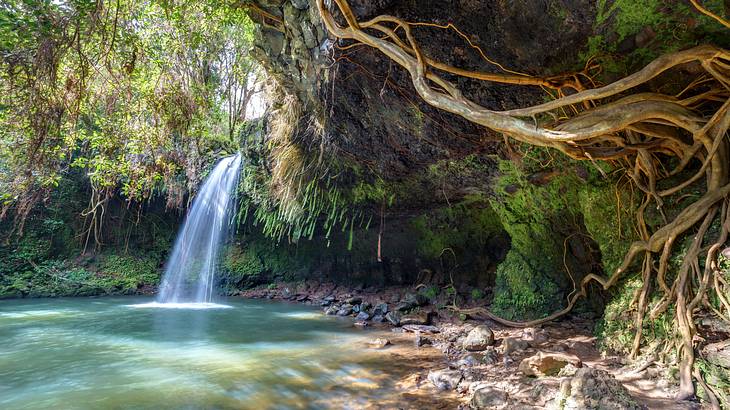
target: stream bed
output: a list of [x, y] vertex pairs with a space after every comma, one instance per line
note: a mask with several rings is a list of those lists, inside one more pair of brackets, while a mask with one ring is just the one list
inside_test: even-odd
[[166, 309], [135, 306], [151, 302], [151, 298], [130, 297], [0, 300], [0, 409], [197, 409], [201, 408], [274, 409], [364, 408], [386, 404], [401, 405], [403, 398], [396, 383], [409, 369], [393, 362], [392, 352], [367, 348], [367, 341], [384, 333], [353, 328], [351, 320], [324, 316], [317, 308], [301, 305], [234, 298], [222, 301], [228, 308], [196, 309]]

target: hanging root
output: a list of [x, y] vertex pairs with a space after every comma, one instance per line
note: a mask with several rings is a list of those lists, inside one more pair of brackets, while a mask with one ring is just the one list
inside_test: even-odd
[[[595, 274], [587, 275], [570, 297], [565, 308], [544, 318], [527, 322], [516, 322], [503, 319], [482, 308], [456, 310], [466, 314], [480, 314], [507, 326], [534, 326], [557, 318], [569, 312], [579, 298], [586, 296], [588, 284], [595, 282], [605, 289], [611, 288], [628, 271], [635, 269], [639, 258], [643, 285], [636, 297], [636, 333], [631, 354], [637, 357], [641, 344], [641, 332], [645, 315], [653, 319], [674, 305], [679, 355], [680, 400], [694, 396], [693, 378], [702, 383], [694, 366], [696, 330], [694, 315], [700, 305], [709, 306], [721, 317], [730, 317], [730, 305], [724, 293], [728, 287], [717, 266], [717, 254], [727, 240], [730, 229], [728, 199], [730, 195], [730, 150], [727, 132], [730, 125], [730, 53], [722, 48], [705, 45], [661, 56], [636, 73], [599, 88], [586, 88], [577, 78], [590, 78], [588, 71], [595, 71], [595, 66], [587, 67], [585, 72], [547, 78], [533, 77], [501, 68], [503, 73], [482, 73], [452, 67], [424, 54], [411, 31], [422, 25], [455, 30], [466, 39], [453, 25], [439, 26], [427, 23], [411, 23], [392, 16], [383, 15], [364, 22], [358, 20], [346, 0], [334, 0], [339, 15], [337, 20], [321, 0], [316, 5], [328, 30], [336, 38], [376, 49], [408, 71], [415, 89], [426, 103], [498, 132], [523, 143], [557, 149], [575, 160], [608, 160], [623, 165], [634, 186], [644, 193], [645, 200], [636, 212], [640, 240], [631, 244], [620, 267], [606, 277]], [[502, 111], [488, 109], [465, 97], [453, 83], [442, 77], [443, 73], [477, 80], [557, 90], [557, 99], [539, 105]], [[698, 64], [705, 72], [676, 96], [654, 92], [630, 93], [633, 89], [676, 67], [687, 64]], [[689, 188], [703, 193], [669, 222], [663, 209], [664, 202], [672, 195]], [[694, 239], [672, 284], [667, 283], [668, 264], [676, 241], [689, 235]], [[689, 164], [701, 164], [699, 170], [686, 180], [668, 188], [659, 188], [667, 178], [679, 175]], [[644, 213], [649, 204], [656, 206], [665, 224], [652, 232], [644, 221]], [[710, 226], [718, 217], [721, 221], [719, 233], [710, 243], [704, 243]], [[549, 125], [536, 124], [534, 117], [541, 114], [547, 114], [557, 120]], [[649, 299], [654, 282], [661, 299], [651, 307]], [[676, 167], [670, 170], [660, 158], [677, 157]], [[719, 310], [707, 302], [709, 292], [722, 302]], [[568, 96], [561, 90], [567, 87], [576, 91]], [[703, 270], [698, 263], [703, 254], [706, 260]], [[492, 63], [478, 48], [484, 60]]]

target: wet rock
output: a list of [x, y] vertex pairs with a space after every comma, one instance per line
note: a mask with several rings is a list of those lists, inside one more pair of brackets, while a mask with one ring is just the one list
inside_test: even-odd
[[346, 304], [342, 304], [339, 308], [336, 314], [339, 316], [347, 316], [351, 314], [353, 310], [353, 309], [352, 305]]
[[339, 309], [335, 306], [330, 306], [325, 310], [325, 314], [328, 315], [336, 315]]
[[300, 10], [304, 10], [308, 8], [309, 6], [308, 0], [291, 0], [291, 2], [294, 6], [295, 7]]
[[361, 321], [358, 321], [354, 322], [354, 326], [363, 328], [369, 326], [368, 322], [360, 320]]
[[399, 312], [395, 311], [391, 312], [388, 312], [384, 318], [394, 326], [398, 326], [400, 325], [401, 317], [402, 316]]
[[470, 407], [474, 409], [487, 409], [498, 408], [504, 406], [508, 399], [508, 395], [505, 391], [486, 385], [482, 385], [475, 389], [470, 402]]
[[458, 385], [462, 378], [462, 373], [458, 370], [445, 369], [441, 370], [434, 370], [430, 371], [427, 378], [437, 389], [442, 390], [451, 390], [455, 389]]
[[368, 342], [369, 345], [374, 348], [383, 348], [386, 346], [391, 344], [391, 343], [388, 339], [384, 338], [377, 338]]
[[359, 310], [362, 311], [368, 311], [371, 307], [372, 305], [368, 302], [362, 302], [359, 306]]
[[494, 334], [488, 326], [484, 325], [479, 325], [470, 331], [465, 339], [464, 338], [463, 345], [464, 349], [471, 351], [482, 351], [494, 343]]
[[709, 344], [702, 349], [702, 355], [709, 363], [726, 368], [730, 368], [730, 339], [723, 341]]
[[429, 323], [430, 319], [428, 314], [424, 312], [418, 312], [420, 313], [409, 314], [402, 316], [401, 321], [400, 320], [401, 325], [426, 325]]
[[324, 298], [323, 301], [326, 301], [331, 303], [335, 301], [336, 299], [337, 298], [333, 295], [329, 295]]
[[529, 345], [527, 341], [522, 340], [511, 337], [505, 337], [502, 342], [502, 351], [504, 355], [509, 355], [515, 352], [519, 352], [523, 351], [529, 347]]
[[384, 315], [388, 313], [388, 305], [385, 303], [381, 303], [377, 304], [374, 308], [373, 313], [375, 315], [381, 314], [379, 315]]
[[362, 298], [357, 296], [353, 296], [345, 300], [346, 303], [352, 305], [357, 305], [361, 303], [362, 302]]
[[358, 304], [354, 304], [356, 305], [353, 305], [352, 311], [355, 313], [359, 313], [360, 311], [360, 305]]
[[364, 311], [361, 311], [357, 314], [356, 319], [356, 320], [363, 321], [370, 319], [370, 315], [368, 313]]
[[582, 367], [582, 361], [576, 356], [564, 353], [552, 353], [538, 352], [536, 355], [523, 359], [519, 365], [519, 369], [524, 375], [537, 377], [544, 376], [550, 376], [557, 375], [564, 366], [570, 364], [577, 368]]
[[386, 320], [384, 316], [379, 314], [377, 314], [373, 316], [371, 320], [376, 323], [381, 323], [385, 321]]
[[424, 336], [422, 336], [420, 332], [416, 332], [416, 339], [415, 337], [414, 343], [416, 347], [421, 347], [425, 345], [429, 345], [433, 344], [431, 339]]
[[605, 371], [586, 367], [578, 370], [573, 378], [562, 380], [560, 390], [553, 403], [554, 407], [567, 410], [589, 409], [624, 410], [637, 410], [641, 407], [630, 395], [627, 389], [611, 375]]
[[333, 302], [334, 301], [327, 300], [325, 299], [320, 302], [320, 306], [325, 307], [330, 306]]

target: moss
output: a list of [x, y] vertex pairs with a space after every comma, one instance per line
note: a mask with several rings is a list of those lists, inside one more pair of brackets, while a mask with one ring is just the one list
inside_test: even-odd
[[456, 249], [461, 250], [469, 248], [481, 248], [488, 242], [491, 237], [500, 233], [503, 229], [498, 217], [487, 200], [479, 196], [472, 196], [459, 203], [432, 211], [414, 218], [411, 223], [417, 235], [417, 243], [418, 253], [425, 258], [438, 259], [446, 249]]

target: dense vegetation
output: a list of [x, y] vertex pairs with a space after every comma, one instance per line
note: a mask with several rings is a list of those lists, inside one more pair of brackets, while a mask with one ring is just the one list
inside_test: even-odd
[[[369, 15], [365, 5], [336, 0], [331, 8], [325, 1], [74, 1], [8, 0], [0, 9], [0, 297], [152, 293], [182, 215], [210, 167], [221, 157], [241, 150], [244, 155], [236, 222], [239, 231], [221, 259], [221, 291], [229, 293], [278, 281], [329, 280], [380, 286], [393, 283], [416, 285], [431, 298], [448, 293], [452, 311], [476, 317], [484, 315], [510, 325], [535, 324], [570, 312], [600, 318], [596, 329], [603, 347], [635, 357], [648, 354], [678, 370], [683, 398], [694, 394], [693, 379], [712, 378], [717, 392], [730, 383], [728, 374], [693, 356], [700, 315], [726, 321], [730, 313], [728, 237], [730, 216], [728, 27], [721, 1], [598, 1], [575, 60], [531, 69], [532, 76], [492, 61], [468, 34], [442, 21], [410, 21], [419, 8], [397, 17]], [[554, 6], [545, 18], [571, 22], [576, 10]], [[401, 130], [366, 141], [350, 141], [357, 131]], [[445, 150], [433, 141], [433, 124], [454, 143]], [[347, 117], [332, 106], [351, 104], [363, 118]], [[347, 79], [359, 75], [377, 84], [347, 88]], [[383, 77], [367, 67], [371, 61], [390, 63]], [[408, 102], [407, 107], [387, 107], [389, 92]], [[245, 114], [264, 109], [251, 100], [267, 99], [262, 119]], [[723, 395], [701, 390], [705, 398], [727, 400]], [[461, 309], [488, 300], [491, 308]], [[475, 128], [485, 133], [467, 142]], [[420, 161], [405, 161], [416, 150]], [[356, 152], [369, 144], [373, 151]]]

